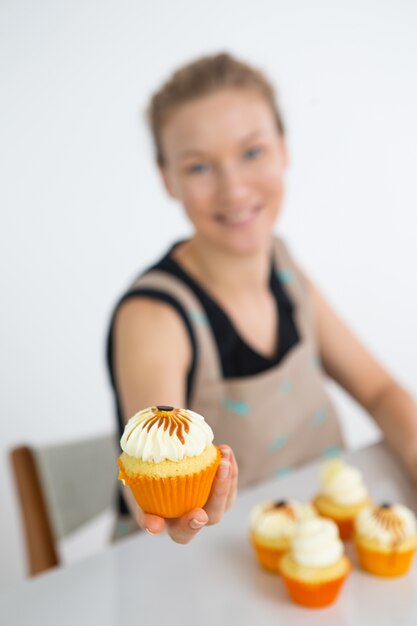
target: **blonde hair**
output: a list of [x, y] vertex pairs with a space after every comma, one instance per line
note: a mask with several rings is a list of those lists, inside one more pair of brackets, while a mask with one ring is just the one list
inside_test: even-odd
[[195, 99], [205, 96], [223, 88], [235, 88], [256, 91], [263, 96], [271, 108], [280, 134], [284, 136], [284, 125], [276, 101], [274, 89], [262, 72], [226, 53], [202, 57], [176, 70], [172, 75], [152, 97], [147, 111], [147, 115], [154, 143], [156, 160], [160, 166], [164, 165], [164, 157], [161, 142], [161, 131], [169, 116], [176, 108]]

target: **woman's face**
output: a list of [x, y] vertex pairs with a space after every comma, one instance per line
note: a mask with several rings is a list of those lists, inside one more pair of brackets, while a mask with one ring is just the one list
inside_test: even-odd
[[284, 142], [278, 131], [270, 106], [262, 96], [253, 90], [223, 89], [185, 104], [174, 111], [163, 126], [161, 139], [165, 165], [160, 169], [169, 194], [181, 202], [194, 226], [199, 240], [228, 252], [248, 254], [258, 251], [269, 242], [275, 220], [281, 205], [283, 193], [283, 176], [286, 165], [286, 154]]

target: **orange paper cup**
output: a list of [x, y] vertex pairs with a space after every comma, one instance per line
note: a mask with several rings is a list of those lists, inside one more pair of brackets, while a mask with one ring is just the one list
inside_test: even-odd
[[216, 459], [204, 469], [194, 474], [187, 474], [169, 477], [153, 477], [141, 475], [133, 476], [127, 474], [120, 457], [118, 461], [119, 467], [119, 478], [131, 489], [136, 501], [145, 513], [154, 514], [166, 518], [177, 518], [195, 508], [200, 508], [204, 506], [208, 499], [213, 481], [221, 458], [221, 454], [218, 449]]
[[336, 599], [347, 576], [348, 572], [342, 576], [335, 579], [313, 583], [309, 583], [289, 577], [282, 572], [282, 576], [290, 596], [294, 602], [302, 606], [310, 608], [322, 608], [331, 605]]
[[354, 534], [354, 518], [350, 518], [340, 519], [330, 518], [335, 522], [338, 527], [340, 538], [343, 540], [351, 540]]
[[279, 563], [285, 551], [277, 549], [270, 548], [263, 546], [256, 542], [256, 540], [251, 534], [251, 543], [253, 547], [258, 561], [262, 568], [272, 573], [279, 574]]
[[403, 551], [381, 552], [371, 550], [357, 544], [356, 548], [360, 564], [363, 569], [375, 575], [383, 577], [392, 577], [404, 575], [410, 568], [415, 551], [414, 549]]

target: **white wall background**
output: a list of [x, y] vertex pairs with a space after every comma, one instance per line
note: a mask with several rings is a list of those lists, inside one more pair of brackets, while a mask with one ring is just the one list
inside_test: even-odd
[[[104, 362], [104, 338], [112, 304], [133, 276], [166, 249], [167, 244], [189, 231], [179, 209], [165, 197], [154, 169], [148, 135], [140, 114], [152, 92], [173, 68], [199, 54], [226, 49], [263, 68], [278, 87], [288, 129], [291, 163], [284, 216], [277, 227], [286, 236], [296, 256], [371, 349], [416, 394], [414, 368], [417, 343], [417, 292], [415, 287], [417, 206], [417, 4], [412, 0], [316, 0], [272, 0], [215, 2], [147, 0], [117, 2], [113, 0], [40, 0], [36, 2], [3, 0], [0, 6], [0, 64], [2, 92], [0, 107], [1, 226], [0, 231], [1, 296], [0, 547], [0, 589], [24, 578], [24, 565], [17, 508], [7, 458], [8, 447], [25, 441], [42, 443], [110, 431], [114, 426], [113, 409]], [[352, 446], [371, 441], [376, 434], [358, 409], [337, 393]]]

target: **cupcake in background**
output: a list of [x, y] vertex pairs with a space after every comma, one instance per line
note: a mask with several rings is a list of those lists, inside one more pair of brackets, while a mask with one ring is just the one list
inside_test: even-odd
[[393, 577], [405, 574], [410, 568], [417, 545], [417, 521], [413, 512], [405, 506], [398, 504], [382, 504], [378, 506], [367, 507], [359, 513], [355, 521], [355, 543], [359, 561], [362, 568], [375, 575], [386, 577]]
[[290, 551], [282, 557], [280, 564], [281, 574], [290, 596], [295, 603], [309, 608], [320, 608], [332, 604], [336, 599], [344, 582], [350, 571], [351, 567], [350, 561], [344, 554], [344, 547], [339, 535], [337, 525], [331, 520], [318, 517], [301, 522], [297, 526]]
[[339, 459], [331, 459], [321, 467], [321, 492], [315, 497], [313, 504], [320, 515], [331, 519], [338, 525], [340, 537], [345, 540], [352, 538], [354, 531], [354, 520], [359, 511], [371, 503], [368, 497], [368, 492], [359, 470], [345, 463]]
[[158, 515], [167, 518], [178, 517], [197, 507], [203, 507], [207, 500], [222, 455], [213, 442], [213, 432], [202, 416], [190, 410], [165, 406], [155, 406], [143, 410], [132, 416], [126, 425], [120, 444], [123, 451], [118, 460], [119, 470], [119, 479], [130, 488], [137, 502], [144, 512]]
[[298, 502], [281, 500], [277, 502], [266, 502], [256, 505], [252, 510], [250, 516], [250, 540], [260, 565], [265, 569], [274, 573], [279, 574], [279, 562], [283, 554], [289, 550], [295, 531], [296, 524], [300, 521], [318, 516], [311, 504], [302, 504]]

